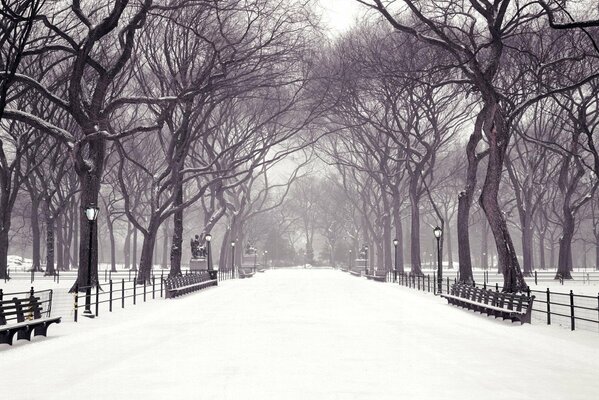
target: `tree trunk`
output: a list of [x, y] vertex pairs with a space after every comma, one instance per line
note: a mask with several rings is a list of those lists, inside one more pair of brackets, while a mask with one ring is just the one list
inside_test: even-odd
[[495, 110], [485, 130], [489, 146], [487, 171], [479, 201], [488, 221], [494, 236], [499, 262], [503, 270], [504, 279], [503, 292], [516, 292], [525, 291], [527, 287], [517, 257], [505, 218], [498, 204], [498, 194], [504, 165], [504, 161], [510, 137], [507, 131], [502, 113], [499, 109], [499, 105], [495, 103]]
[[471, 255], [469, 235], [469, 223], [470, 213], [477, 181], [477, 171], [480, 160], [476, 150], [478, 144], [482, 139], [482, 130], [487, 111], [484, 107], [477, 116], [473, 132], [470, 137], [467, 145], [466, 152], [468, 162], [465, 186], [464, 190], [459, 193], [458, 198], [458, 210], [457, 223], [458, 245], [459, 279], [461, 283], [471, 283], [473, 279]]
[[[103, 172], [105, 153], [105, 140], [100, 139], [90, 141], [85, 156], [83, 148], [78, 149], [75, 155], [76, 158], [75, 167], [79, 180], [81, 191], [81, 205], [85, 207], [93, 204], [97, 206], [99, 193]], [[90, 282], [93, 287], [99, 285], [98, 276], [98, 223], [93, 223], [93, 230], [89, 231], [91, 225], [87, 219], [82, 209], [79, 210], [79, 266], [77, 279], [70, 291], [74, 292], [77, 288], [86, 287]], [[107, 127], [101, 126], [101, 130]], [[90, 236], [91, 238], [91, 249], [90, 246]]]
[[572, 279], [571, 271], [572, 263], [572, 251], [571, 253], [572, 240], [574, 235], [575, 225], [574, 218], [569, 208], [570, 207], [563, 207], [564, 219], [562, 226], [562, 236], [559, 241], [558, 268], [555, 279]]
[[523, 266], [523, 270], [524, 276], [531, 276], [533, 271], [532, 266], [533, 240], [533, 229], [531, 225], [530, 217], [526, 216], [523, 221], [522, 228], [522, 248]]
[[223, 236], [223, 239], [221, 243], [221, 247], [219, 253], [219, 270], [230, 270], [229, 249], [230, 245], [228, 245], [230, 242], [231, 232], [230, 228], [227, 228]]
[[0, 279], [8, 278], [8, 259], [9, 237], [9, 230], [4, 227], [4, 229], [0, 229]]
[[404, 265], [405, 263], [404, 252], [403, 227], [402, 222], [400, 217], [396, 223], [396, 237], [398, 240], [398, 245], [397, 266], [400, 273], [404, 273], [405, 269]]
[[110, 218], [110, 216], [107, 216], [107, 225], [109, 233], [110, 247], [111, 272], [117, 272], [116, 265], [116, 247], [114, 231], [114, 223]]
[[55, 246], [55, 240], [54, 236], [55, 226], [55, 221], [51, 211], [50, 211], [49, 207], [46, 207], [46, 265], [45, 276], [56, 274], [54, 262]]
[[[68, 218], [68, 224], [63, 224], [63, 248], [64, 270], [70, 270], [72, 265], [74, 265], [74, 261], [71, 257], [71, 247], [73, 236], [73, 222], [74, 218], [72, 213]], [[68, 217], [66, 215], [65, 214], [64, 218]]]
[[63, 222], [63, 218], [61, 214], [58, 214], [56, 218], [56, 251], [55, 250], [56, 256], [56, 268], [60, 271], [65, 271], [64, 264], [64, 249]]
[[488, 244], [488, 237], [489, 227], [486, 221], [481, 221], [481, 262], [480, 267], [484, 270], [488, 270], [489, 267], [488, 262], [488, 251], [489, 253]]
[[451, 229], [449, 225], [449, 220], [446, 219], [447, 223], [445, 227], [446, 234], [445, 235], [447, 243], [447, 245], [448, 269], [453, 269], [453, 255], [452, 242], [452, 238]]
[[413, 183], [410, 192], [411, 214], [411, 240], [410, 244], [411, 260], [411, 273], [417, 275], [422, 275], [421, 265], [420, 242], [420, 219], [419, 200]]
[[163, 237], [162, 260], [162, 268], [167, 270], [168, 266], [168, 261], [169, 259], [168, 255], [170, 226], [170, 218], [165, 221], [165, 222], [163, 226]]
[[131, 236], [132, 232], [131, 228], [131, 224], [129, 221], [127, 224], [127, 231], [124, 242], [123, 249], [123, 256], [124, 268], [128, 270], [131, 266], [131, 253], [130, 255], [131, 247]]
[[137, 228], [133, 225], [133, 232], [132, 253], [132, 260], [131, 264], [132, 266], [131, 270], [133, 271], [137, 271], [137, 248], [138, 236], [138, 232]]
[[81, 215], [80, 206], [80, 199], [74, 201], [73, 207], [73, 211], [71, 217], [73, 220], [73, 240], [72, 244], [73, 254], [73, 265], [76, 265], [77, 270], [80, 267], [79, 262], [79, 242], [80, 220], [80, 213]]
[[392, 230], [391, 226], [390, 211], [389, 209], [385, 209], [386, 216], [384, 220], [383, 228], [383, 239], [382, 243], [383, 249], [383, 256], [384, 258], [382, 267], [383, 270], [388, 271], [392, 268], [393, 256], [391, 230]]
[[539, 243], [538, 241], [539, 249], [539, 266], [541, 270], [545, 270], [546, 269], [545, 258], [545, 236], [542, 232], [539, 236]]
[[[169, 276], [176, 276], [181, 274], [181, 265], [183, 241], [183, 210], [181, 209], [174, 213], [173, 218], [173, 232], [170, 256], [171, 267]], [[174, 201], [173, 207], [177, 207], [183, 203], [183, 191], [182, 184], [180, 181]]]
[[137, 277], [137, 284], [150, 283], [152, 273], [154, 248], [156, 240], [157, 232], [159, 227], [157, 223], [151, 220], [148, 229], [148, 233], [143, 235], [143, 238], [141, 254], [139, 265], [139, 269]]
[[32, 240], [32, 267], [34, 271], [41, 271], [41, 267], [40, 244], [41, 240], [39, 220], [39, 200], [33, 196], [31, 196], [31, 218]]

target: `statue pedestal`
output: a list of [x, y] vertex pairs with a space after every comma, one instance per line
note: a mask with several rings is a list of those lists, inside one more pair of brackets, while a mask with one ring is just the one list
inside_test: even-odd
[[203, 271], [208, 270], [208, 267], [206, 258], [192, 258], [189, 265], [191, 271]]

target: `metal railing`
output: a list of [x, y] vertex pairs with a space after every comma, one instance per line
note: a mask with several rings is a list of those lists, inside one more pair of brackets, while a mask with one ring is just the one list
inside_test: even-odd
[[[596, 296], [592, 295], [575, 294], [572, 289], [568, 293], [553, 291], [549, 288], [545, 290], [529, 289], [526, 292], [528, 296], [535, 295], [532, 313], [532, 318], [537, 321], [545, 321], [548, 325], [557, 324], [570, 327], [571, 331], [579, 329], [599, 331], [599, 292]], [[430, 293], [437, 294], [436, 273], [419, 275], [391, 270], [387, 272], [385, 281], [391, 283], [397, 283], [402, 286]], [[499, 291], [504, 288], [498, 282], [490, 283], [487, 276], [483, 274], [483, 284], [474, 282], [473, 285], [485, 289]], [[456, 274], [443, 278], [443, 289], [448, 293], [452, 284], [457, 282]], [[537, 284], [539, 280], [538, 274], [536, 280]]]

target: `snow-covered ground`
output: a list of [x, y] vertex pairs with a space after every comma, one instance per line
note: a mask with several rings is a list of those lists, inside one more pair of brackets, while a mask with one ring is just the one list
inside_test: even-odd
[[248, 279], [221, 282], [220, 286], [175, 299], [150, 301], [126, 312], [104, 313], [98, 319], [51, 326], [48, 338], [35, 338], [31, 344], [20, 340], [12, 347], [0, 345], [1, 399], [157, 399], [398, 399], [595, 399], [599, 393], [596, 372], [599, 368], [599, 335], [591, 332], [571, 332], [540, 325], [520, 325], [498, 320], [446, 305], [442, 299], [407, 288], [364, 280], [333, 270], [276, 270]]

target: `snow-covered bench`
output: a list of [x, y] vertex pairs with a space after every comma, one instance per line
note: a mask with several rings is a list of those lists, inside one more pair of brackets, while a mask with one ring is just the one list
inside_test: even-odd
[[452, 285], [449, 294], [441, 294], [441, 297], [447, 299], [448, 303], [461, 307], [489, 315], [505, 319], [509, 319], [523, 323], [530, 323], [534, 299], [534, 295], [529, 297], [523, 294], [506, 293], [475, 287], [467, 284], [457, 283]]
[[212, 271], [201, 271], [195, 273], [173, 277], [169, 278], [165, 280], [165, 297], [170, 298], [189, 293], [203, 289], [210, 286], [218, 286], [218, 280], [214, 275], [210, 273]]
[[4, 301], [0, 295], [0, 343], [11, 345], [15, 334], [17, 334], [17, 339], [24, 339], [30, 341], [32, 333], [36, 336], [46, 336], [48, 327], [51, 323], [61, 323], [61, 317], [42, 317], [42, 311], [39, 298], [32, 295], [22, 298], [15, 297]]
[[243, 279], [244, 278], [250, 278], [254, 276], [255, 272], [255, 267], [240, 267], [239, 270], [239, 278]]
[[375, 270], [373, 274], [368, 274], [366, 275], [367, 279], [382, 282], [386, 282], [387, 272], [386, 270]]

